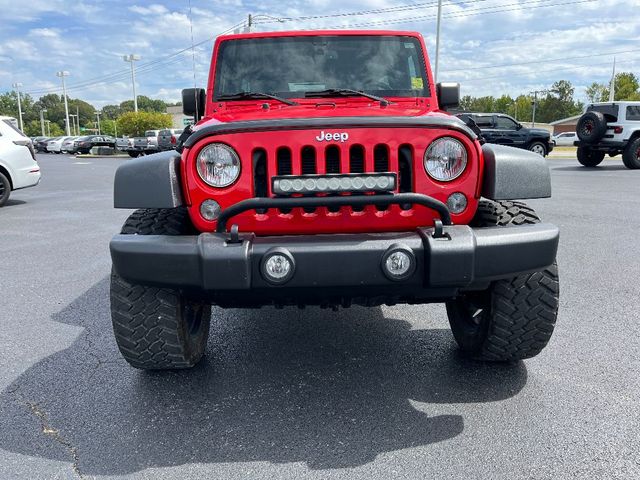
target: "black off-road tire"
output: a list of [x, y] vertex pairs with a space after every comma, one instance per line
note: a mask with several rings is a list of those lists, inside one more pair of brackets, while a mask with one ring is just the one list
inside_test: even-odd
[[[110, 295], [112, 321], [117, 345], [125, 360], [134, 367], [142, 369], [181, 369], [193, 367], [199, 362], [205, 351], [209, 332], [211, 311], [210, 305], [195, 300], [178, 290], [131, 284], [112, 270]], [[127, 220], [122, 229], [122, 234], [155, 235], [182, 235], [196, 233], [190, 222], [186, 210], [178, 209], [145, 209], [135, 211]]]
[[601, 112], [595, 111], [590, 111], [582, 115], [578, 121], [576, 127], [576, 132], [579, 139], [584, 142], [592, 144], [598, 142], [605, 135], [607, 128], [607, 122], [605, 117]]
[[[559, 286], [557, 266], [554, 262], [552, 266], [540, 271], [493, 282], [486, 291], [464, 293], [446, 303], [447, 313], [454, 337], [464, 353], [479, 360], [496, 361], [516, 361], [533, 357], [540, 353], [550, 340], [556, 321], [559, 299]], [[482, 200], [473, 223], [477, 227], [521, 225], [539, 223], [539, 218], [533, 210], [521, 202], [509, 201], [494, 201]]]
[[640, 169], [640, 137], [636, 137], [636, 138], [629, 142], [623, 153], [623, 162], [626, 167], [630, 169]]
[[535, 141], [530, 144], [528, 149], [533, 152], [536, 153], [540, 154], [541, 156], [546, 157], [548, 153], [548, 148], [543, 142], [537, 141]]
[[603, 160], [605, 156], [605, 152], [592, 149], [591, 147], [580, 146], [577, 150], [577, 158], [580, 164], [586, 167], [595, 167], [600, 164]]
[[4, 206], [8, 200], [11, 193], [11, 184], [8, 178], [4, 174], [0, 172], [0, 207]]
[[139, 156], [139, 152], [129, 151], [127, 152], [129, 156], [133, 158], [137, 158]]

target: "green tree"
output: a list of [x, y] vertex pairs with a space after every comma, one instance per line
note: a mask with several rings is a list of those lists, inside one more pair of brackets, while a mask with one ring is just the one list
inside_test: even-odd
[[[140, 111], [149, 112], [166, 113], [166, 109], [167, 105], [164, 101], [160, 100], [155, 100], [150, 98], [143, 95], [139, 95], [137, 99], [138, 101], [138, 110]], [[134, 111], [134, 104], [133, 100], [122, 101], [119, 107], [121, 113], [132, 112]]]
[[138, 136], [142, 136], [146, 130], [168, 128], [172, 126], [172, 119], [170, 115], [162, 113], [152, 112], [128, 112], [119, 117], [117, 121], [118, 135]]
[[593, 82], [590, 86], [586, 88], [585, 92], [587, 97], [591, 103], [594, 103], [606, 101], [608, 98], [609, 91], [606, 85], [597, 82]]

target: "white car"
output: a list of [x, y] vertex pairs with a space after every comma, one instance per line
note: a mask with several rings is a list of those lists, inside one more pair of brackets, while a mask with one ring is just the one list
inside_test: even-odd
[[0, 208], [6, 203], [10, 195], [11, 191], [37, 185], [41, 177], [40, 168], [36, 160], [35, 153], [31, 140], [15, 127], [12, 121], [12, 117], [0, 116]]
[[47, 144], [47, 151], [53, 153], [58, 153], [56, 154], [62, 153], [62, 144], [67, 140], [72, 138], [74, 137], [56, 137], [58, 138], [51, 139]]
[[574, 146], [575, 141], [579, 140], [577, 136], [576, 132], [564, 132], [553, 136], [551, 140], [555, 146]]
[[76, 150], [74, 148], [74, 142], [81, 137], [74, 136], [70, 136], [72, 137], [66, 137], [66, 140], [63, 141], [60, 148], [61, 153], [70, 153]]

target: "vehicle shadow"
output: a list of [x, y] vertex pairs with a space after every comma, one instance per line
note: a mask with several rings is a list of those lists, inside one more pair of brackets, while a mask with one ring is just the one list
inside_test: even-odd
[[26, 201], [22, 200], [9, 198], [6, 202], [3, 207], [4, 208], [12, 206], [22, 205], [27, 203]]
[[559, 171], [581, 172], [586, 173], [594, 173], [600, 171], [614, 171], [629, 170], [622, 164], [616, 164], [612, 165], [598, 165], [600, 166], [590, 168], [579, 165], [575, 166], [551, 167], [552, 170]]
[[501, 401], [517, 394], [527, 382], [527, 370], [522, 362], [511, 365], [487, 365], [464, 359], [458, 354], [448, 329], [414, 329], [404, 320], [383, 317], [382, 308], [331, 311], [315, 309], [214, 310], [211, 333], [206, 359], [191, 371], [147, 373], [130, 368], [118, 354], [111, 331], [108, 298], [108, 279], [104, 279], [53, 317], [55, 321], [85, 327], [74, 345], [37, 363], [0, 394], [0, 417], [4, 426], [0, 448], [16, 453], [71, 462], [77, 471], [90, 475], [121, 475], [149, 468], [201, 463], [269, 461], [274, 463], [303, 462], [312, 470], [361, 466], [375, 459], [378, 454], [448, 440], [464, 432], [464, 419], [455, 404]]

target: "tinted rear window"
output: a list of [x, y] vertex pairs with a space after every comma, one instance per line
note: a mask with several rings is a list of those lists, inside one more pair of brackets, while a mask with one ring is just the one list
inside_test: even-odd
[[629, 106], [627, 107], [626, 116], [627, 120], [640, 120], [640, 106]]

